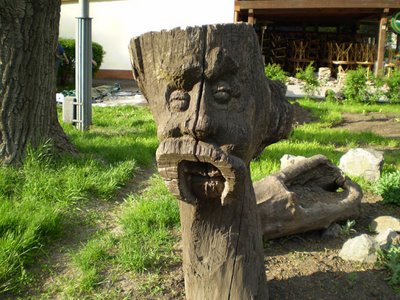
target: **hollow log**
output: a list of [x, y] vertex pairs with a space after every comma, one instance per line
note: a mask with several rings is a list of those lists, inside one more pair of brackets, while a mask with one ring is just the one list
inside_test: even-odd
[[344, 175], [342, 171], [334, 165], [323, 155], [315, 155], [315, 156], [298, 160], [292, 165], [284, 168], [280, 171], [253, 184], [257, 201], [257, 211], [260, 217], [263, 234], [265, 238], [271, 239], [308, 231], [326, 228], [336, 221], [358, 218], [361, 208], [361, 201], [363, 194], [361, 188]]
[[263, 150], [265, 146], [286, 137], [291, 129], [292, 115], [291, 107], [284, 97], [282, 85], [268, 81], [265, 77], [257, 37], [252, 27], [245, 24], [225, 24], [147, 33], [130, 41], [130, 52], [134, 77], [148, 101], [157, 125], [157, 134], [160, 141], [156, 156], [159, 171], [170, 190], [180, 200], [180, 212], [183, 248], [183, 263], [186, 299], [268, 299], [268, 293], [263, 258], [262, 238], [253, 187], [250, 179], [249, 162]]

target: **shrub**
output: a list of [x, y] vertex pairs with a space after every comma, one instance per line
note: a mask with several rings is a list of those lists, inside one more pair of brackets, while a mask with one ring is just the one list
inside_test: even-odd
[[[70, 62], [69, 64], [62, 64], [58, 71], [58, 81], [61, 85], [65, 85], [69, 83], [73, 83], [75, 78], [75, 39], [66, 39], [60, 38], [59, 42], [63, 47]], [[96, 66], [92, 65], [92, 70], [94, 75], [98, 71], [103, 61], [103, 56], [104, 58], [105, 52], [102, 46], [96, 42], [92, 42], [92, 51], [93, 59], [97, 64]]]
[[304, 70], [302, 69], [297, 69], [297, 73], [295, 75], [296, 78], [304, 81], [305, 83], [302, 89], [306, 95], [307, 98], [310, 98], [317, 90], [320, 85], [318, 80], [315, 75], [314, 72], [313, 62], [311, 62]]
[[400, 249], [399, 245], [391, 245], [389, 249], [387, 250], [380, 251], [378, 252], [380, 261], [381, 264], [389, 270], [390, 274], [388, 278], [386, 279], [388, 280], [390, 285], [398, 292], [400, 292]]
[[390, 77], [388, 77], [386, 81], [388, 88], [388, 90], [386, 94], [387, 97], [391, 103], [400, 103], [400, 68], [395, 68], [392, 73]]
[[346, 100], [350, 102], [367, 102], [369, 99], [367, 88], [367, 76], [366, 69], [358, 66], [357, 70], [351, 70], [347, 72], [343, 90], [344, 95]]
[[384, 78], [380, 75], [374, 76], [375, 75], [370, 75], [369, 79], [370, 79], [374, 87], [374, 90], [371, 91], [368, 96], [369, 96], [370, 103], [371, 102], [375, 103], [385, 95], [385, 92], [383, 91], [383, 87], [385, 83], [385, 82]]
[[381, 195], [385, 203], [390, 203], [400, 205], [400, 170], [384, 174], [377, 182], [373, 189], [376, 194]]
[[337, 97], [336, 99], [336, 95], [335, 93], [332, 89], [328, 89], [327, 91], [326, 89], [325, 95], [325, 99], [327, 102], [331, 102], [333, 103], [338, 101]]
[[271, 80], [277, 80], [283, 82], [281, 83], [286, 83], [288, 78], [288, 76], [287, 72], [285, 72], [279, 64], [271, 64], [269, 63], [264, 69], [266, 77]]

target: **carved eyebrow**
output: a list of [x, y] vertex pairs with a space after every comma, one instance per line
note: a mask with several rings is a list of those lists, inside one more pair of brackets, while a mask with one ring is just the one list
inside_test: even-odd
[[170, 72], [166, 71], [166, 79], [170, 81], [171, 84], [178, 88], [189, 90], [198, 82], [200, 82], [202, 77], [202, 68], [198, 62], [194, 64], [185, 64], [178, 68], [177, 68]]
[[207, 79], [214, 79], [222, 76], [227, 73], [236, 73], [238, 70], [238, 64], [233, 57], [228, 54], [226, 50], [218, 47], [213, 49], [206, 55], [205, 68], [204, 74]]

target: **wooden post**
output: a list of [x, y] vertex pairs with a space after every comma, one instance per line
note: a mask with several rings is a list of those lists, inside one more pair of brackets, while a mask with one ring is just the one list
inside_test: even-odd
[[264, 74], [258, 40], [253, 28], [246, 23], [196, 27], [155, 33], [151, 32], [130, 40], [130, 51], [134, 77], [148, 101], [157, 125], [160, 143], [156, 154], [158, 169], [169, 189], [180, 200], [180, 212], [183, 248], [183, 264], [186, 298], [191, 300], [216, 299], [268, 299], [260, 223], [256, 209], [256, 201], [249, 170], [250, 161], [263, 150], [265, 146], [287, 136], [291, 128], [292, 110], [284, 95], [282, 86], [268, 81]]
[[253, 9], [249, 9], [248, 12], [248, 19], [247, 23], [251, 25], [254, 25], [255, 21], [254, 17], [254, 13]]
[[375, 75], [379, 74], [378, 73], [382, 72], [384, 65], [385, 44], [386, 42], [386, 35], [387, 25], [389, 8], [385, 8], [381, 17], [379, 27], [378, 49], [377, 54], [377, 58], [375, 71]]
[[237, 1], [235, 1], [234, 8], [234, 23], [238, 23], [239, 22], [240, 6], [239, 2]]

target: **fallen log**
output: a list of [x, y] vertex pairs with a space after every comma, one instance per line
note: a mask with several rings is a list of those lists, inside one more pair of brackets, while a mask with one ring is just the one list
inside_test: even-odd
[[253, 184], [257, 202], [257, 211], [261, 221], [261, 226], [264, 238], [271, 239], [312, 230], [327, 228], [333, 223], [342, 220], [357, 218], [360, 213], [361, 201], [363, 194], [359, 185], [351, 181], [339, 168], [334, 165], [324, 156], [318, 155], [308, 158], [300, 159], [280, 171], [265, 178]]

